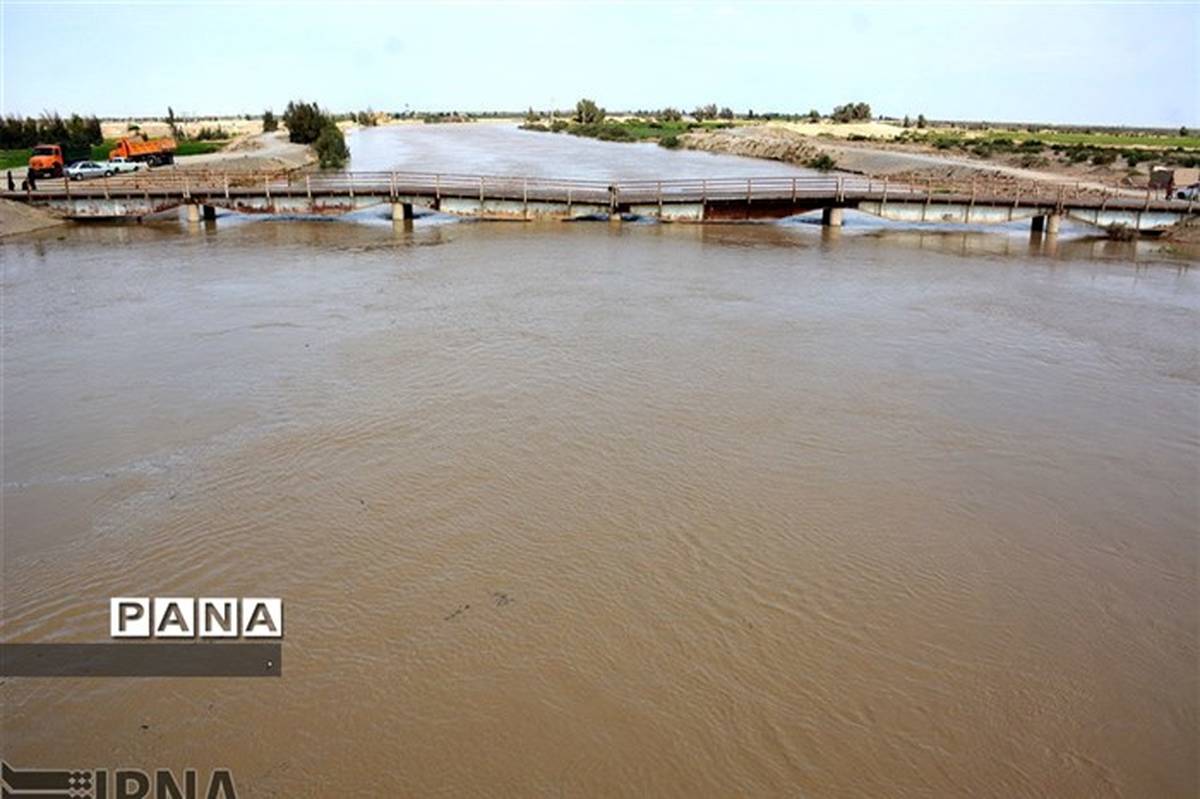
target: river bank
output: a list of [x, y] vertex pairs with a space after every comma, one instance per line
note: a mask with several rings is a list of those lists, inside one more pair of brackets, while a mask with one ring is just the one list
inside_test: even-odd
[[901, 177], [909, 179], [983, 177], [991, 176], [1053, 182], [1073, 181], [1090, 188], [1144, 188], [1148, 175], [1148, 165], [1128, 169], [1088, 163], [1063, 163], [1044, 158], [1035, 165], [1021, 165], [1022, 155], [998, 156], [987, 159], [966, 154], [957, 155], [920, 143], [896, 141], [894, 137], [872, 135], [859, 140], [856, 134], [839, 138], [824, 130], [815, 134], [798, 128], [819, 128], [788, 123], [769, 123], [761, 125], [742, 126], [710, 131], [691, 131], [679, 137], [680, 146], [690, 149], [783, 161], [804, 166], [825, 155], [838, 171], [882, 177]]

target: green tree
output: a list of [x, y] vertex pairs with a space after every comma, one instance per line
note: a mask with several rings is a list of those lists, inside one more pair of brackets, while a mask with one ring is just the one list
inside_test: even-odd
[[809, 122], [814, 123], [819, 123], [821, 119], [821, 115], [817, 109], [811, 109], [808, 113], [808, 118]]
[[871, 120], [871, 109], [869, 104], [860, 102], [858, 103], [850, 103], [835, 107], [831, 115], [834, 122], [840, 123], [844, 123], [867, 120]]
[[902, 127], [907, 129], [907, 128], [911, 127], [911, 121], [909, 115], [904, 115], [902, 123]]
[[181, 129], [178, 127], [176, 118], [172, 107], [168, 106], [167, 123], [172, 137], [178, 139], [184, 138]]
[[318, 156], [320, 168], [342, 168], [350, 156], [342, 132], [331, 118], [326, 118], [326, 121], [314, 143], [314, 148]]
[[289, 139], [293, 143], [311, 144], [319, 137], [330, 118], [317, 104], [300, 100], [289, 102], [282, 116], [282, 120], [288, 129]]
[[596, 124], [602, 122], [606, 115], [605, 109], [599, 106], [591, 99], [584, 98], [577, 102], [575, 110], [575, 122], [582, 124]]
[[263, 132], [272, 132], [277, 130], [278, 126], [278, 122], [275, 116], [271, 110], [267, 108], [262, 115], [262, 128]]
[[730, 107], [724, 107], [720, 110], [719, 115], [723, 120], [734, 120], [734, 113]]
[[703, 106], [698, 106], [693, 110], [692, 115], [699, 123], [706, 119], [715, 119], [719, 113], [716, 104], [711, 103]]
[[927, 127], [927, 122], [926, 118], [924, 114], [919, 114], [916, 123], [916, 128], [923, 129]]
[[661, 121], [677, 122], [682, 119], [682, 112], [674, 107], [666, 107], [660, 111], [657, 115]]
[[1179, 129], [1179, 137], [1185, 137], [1189, 136], [1189, 129], [1185, 126], [1181, 126]]

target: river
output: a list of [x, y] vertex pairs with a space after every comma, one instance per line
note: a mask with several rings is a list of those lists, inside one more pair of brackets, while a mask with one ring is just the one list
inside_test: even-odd
[[[220, 220], [56, 229], [3, 241], [3, 640], [106, 641], [111, 596], [282, 596], [286, 609], [284, 676], [278, 679], [3, 679], [0, 749], [10, 764], [58, 767], [231, 767], [241, 796], [1196, 796], [1198, 536], [1200, 517], [1200, 281], [1194, 267], [1154, 244], [941, 228], [895, 228], [850, 215], [842, 231], [799, 222], [762, 225], [448, 222], [433, 216], [394, 226], [379, 209], [349, 221]], [[354, 167], [593, 177], [770, 172], [784, 165], [476, 126], [424, 125], [353, 133]]]

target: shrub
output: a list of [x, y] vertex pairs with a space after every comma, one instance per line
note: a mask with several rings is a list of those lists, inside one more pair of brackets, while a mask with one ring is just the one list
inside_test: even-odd
[[205, 126], [199, 129], [192, 137], [196, 140], [205, 141], [230, 139], [232, 135], [220, 127], [212, 128]]
[[321, 168], [341, 168], [349, 158], [349, 154], [342, 132], [332, 120], [328, 119], [314, 143], [314, 149], [316, 150]]
[[1116, 160], [1117, 154], [1112, 151], [1099, 151], [1091, 156], [1091, 164], [1098, 166], [1105, 166], [1113, 164]]
[[916, 125], [918, 129], [923, 129], [927, 127], [927, 122], [926, 118], [924, 114], [919, 114], [917, 120]]
[[660, 120], [671, 122], [676, 122], [682, 120], [682, 112], [673, 107], [668, 107], [661, 110], [657, 115]]
[[278, 127], [278, 123], [273, 113], [269, 108], [263, 112], [262, 119], [262, 128], [263, 132], [271, 132], [276, 131]]
[[1088, 160], [1092, 154], [1088, 149], [1076, 149], [1069, 152], [1068, 158], [1071, 163], [1081, 163]]
[[837, 165], [835, 159], [826, 153], [821, 153], [808, 159], [805, 163], [806, 167], [822, 171], [827, 171], [835, 169]]
[[1105, 228], [1108, 238], [1119, 241], [1129, 241], [1136, 238], [1137, 230], [1123, 223], [1112, 223]]
[[669, 134], [660, 138], [658, 142], [659, 146], [669, 149], [676, 149], [680, 147], [681, 143], [678, 137], [674, 134]]
[[583, 98], [577, 102], [575, 113], [575, 122], [586, 125], [599, 123], [603, 121], [606, 115], [605, 110], [598, 106], [592, 99]]
[[820, 113], [815, 109], [813, 109], [808, 112], [808, 121], [811, 123], [818, 123], [821, 121], [821, 117]]
[[569, 127], [569, 125], [565, 120], [557, 119], [551, 123], [550, 130], [556, 133], [561, 132]]

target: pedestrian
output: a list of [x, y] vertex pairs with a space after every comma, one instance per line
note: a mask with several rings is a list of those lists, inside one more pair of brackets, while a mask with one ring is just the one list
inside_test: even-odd
[[1166, 190], [1165, 197], [1167, 200], [1171, 199], [1174, 192], [1174, 179], [1173, 174], [1167, 178]]
[[28, 189], [35, 192], [37, 188], [36, 183], [36, 177], [34, 171], [30, 169], [27, 174], [27, 181]]
[[13, 178], [12, 171], [8, 169], [7, 174], [7, 188], [9, 192], [15, 191], [14, 179]]

